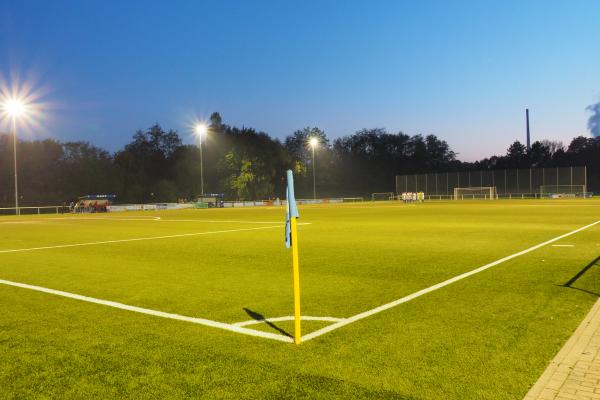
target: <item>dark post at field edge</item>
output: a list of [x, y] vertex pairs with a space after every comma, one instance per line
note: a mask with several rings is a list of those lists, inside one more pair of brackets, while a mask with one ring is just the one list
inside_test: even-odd
[[530, 109], [526, 108], [526, 144], [528, 153], [531, 149], [530, 138], [530, 134], [529, 115], [529, 110]]

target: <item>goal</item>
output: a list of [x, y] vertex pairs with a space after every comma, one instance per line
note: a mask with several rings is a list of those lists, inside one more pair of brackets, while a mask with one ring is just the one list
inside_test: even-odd
[[395, 196], [396, 195], [392, 192], [380, 192], [376, 193], [372, 193], [371, 198], [372, 201], [377, 201], [394, 200]]
[[586, 185], [541, 185], [540, 188], [540, 193], [541, 197], [576, 197], [583, 196], [586, 192]]
[[461, 188], [457, 187], [454, 190], [454, 200], [480, 199], [486, 199], [490, 200], [497, 199], [497, 192], [496, 187], [465, 187]]
[[343, 199], [342, 197], [342, 202], [346, 203], [347, 202], [362, 202], [364, 200], [363, 197], [344, 197]]

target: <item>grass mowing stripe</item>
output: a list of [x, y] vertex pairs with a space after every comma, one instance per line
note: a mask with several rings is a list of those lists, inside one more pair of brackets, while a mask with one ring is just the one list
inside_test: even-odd
[[[600, 268], [590, 262], [598, 257], [600, 224], [551, 244], [573, 244], [573, 248], [546, 246], [440, 290], [307, 342], [302, 346], [124, 310], [0, 284], [0, 394], [0, 398], [68, 397], [123, 398], [155, 397], [166, 398], [278, 398], [293, 397], [317, 399], [384, 398], [435, 400], [522, 399], [587, 313], [600, 292]], [[598, 220], [600, 207], [579, 206], [600, 203], [599, 199], [433, 202], [402, 208], [347, 208], [340, 204], [317, 209], [301, 206], [302, 220], [314, 223], [301, 234], [304, 313], [311, 316], [349, 317], [410, 294]], [[280, 243], [280, 229], [276, 229], [40, 251], [0, 254], [0, 278], [171, 313], [234, 324], [247, 320], [290, 315], [289, 251]], [[0, 225], [0, 250], [277, 225], [209, 224], [186, 222], [86, 221], [82, 220]], [[173, 219], [283, 221], [281, 209], [257, 208], [240, 209], [184, 210], [120, 213], [114, 217], [151, 216]], [[243, 326], [249, 329], [288, 336], [293, 330], [292, 320]], [[305, 335], [336, 322], [303, 321]], [[0, 221], [24, 221], [38, 217], [6, 217]], [[547, 203], [553, 206], [528, 207]]]
[[160, 236], [136, 238], [112, 240], [70, 244], [51, 246], [46, 246], [29, 248], [2, 250], [0, 250], [0, 253], [11, 253], [42, 250], [61, 248], [77, 247], [104, 244], [108, 244], [128, 242], [152, 240], [175, 238], [224, 233], [248, 231], [268, 229], [281, 228], [281, 224], [276, 226], [271, 226], [251, 228], [247, 228], [224, 230], [204, 232], [200, 232], [183, 234], [166, 235]]
[[303, 342], [310, 340], [357, 321], [407, 302], [426, 294], [488, 269], [504, 262], [528, 253], [542, 247], [572, 235], [599, 224], [600, 220], [579, 228], [521, 251], [492, 262], [480, 267], [449, 279], [391, 302], [361, 313], [355, 315], [316, 331], [310, 333], [302, 337]]
[[242, 334], [270, 339], [284, 342], [293, 343], [292, 338], [283, 335], [253, 330], [239, 326], [220, 322], [201, 318], [191, 317], [128, 305], [121, 303], [85, 296], [68, 292], [32, 285], [4, 280], [0, 279], [0, 284], [36, 291], [73, 299], [139, 313], [187, 322], [220, 329]]

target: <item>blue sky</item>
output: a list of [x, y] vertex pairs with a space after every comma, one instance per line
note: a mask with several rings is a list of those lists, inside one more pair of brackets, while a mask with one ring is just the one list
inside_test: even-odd
[[281, 138], [304, 126], [319, 126], [333, 138], [364, 128], [384, 127], [393, 132], [435, 134], [446, 140], [464, 161], [504, 152], [512, 140], [524, 138], [524, 108], [530, 107], [533, 138], [569, 141], [574, 135], [589, 134], [586, 124], [590, 114], [585, 108], [600, 100], [600, 1], [418, 1], [54, 1], [0, 0], [0, 74], [6, 83], [15, 75], [42, 88], [46, 109], [39, 125], [21, 129], [23, 137], [54, 137], [61, 140], [86, 140], [114, 151], [127, 142], [135, 131], [157, 122], [186, 136], [192, 120], [218, 110], [227, 124], [250, 126]]

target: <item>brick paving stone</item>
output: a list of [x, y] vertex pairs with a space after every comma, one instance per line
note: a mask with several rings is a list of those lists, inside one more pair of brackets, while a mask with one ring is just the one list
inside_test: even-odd
[[523, 400], [600, 400], [600, 298], [594, 305], [582, 323], [552, 361], [539, 379], [532, 387]]

